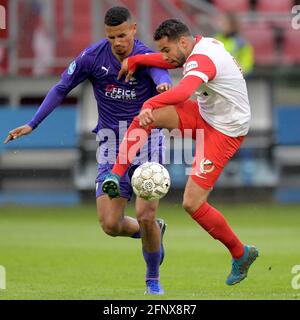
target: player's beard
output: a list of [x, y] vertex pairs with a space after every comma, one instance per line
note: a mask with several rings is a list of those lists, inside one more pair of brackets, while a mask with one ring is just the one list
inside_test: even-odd
[[175, 59], [172, 60], [171, 64], [173, 64], [177, 66], [177, 67], [181, 67], [185, 64], [186, 60], [186, 58], [183, 52], [178, 48], [177, 50], [177, 54]]

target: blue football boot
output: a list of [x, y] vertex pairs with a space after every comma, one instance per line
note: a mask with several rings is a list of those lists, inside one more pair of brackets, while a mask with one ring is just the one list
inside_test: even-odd
[[115, 198], [120, 197], [120, 178], [117, 174], [111, 173], [109, 174], [108, 174], [102, 184], [102, 191], [107, 194], [111, 198]]
[[244, 255], [239, 259], [232, 259], [232, 269], [226, 281], [227, 286], [228, 285], [232, 285], [236, 284], [240, 282], [247, 277], [248, 270], [251, 265], [259, 255], [259, 253], [256, 247], [248, 245], [244, 245]]
[[164, 291], [160, 284], [159, 280], [146, 280], [146, 288], [145, 295], [149, 294], [150, 295], [163, 295], [164, 293]]

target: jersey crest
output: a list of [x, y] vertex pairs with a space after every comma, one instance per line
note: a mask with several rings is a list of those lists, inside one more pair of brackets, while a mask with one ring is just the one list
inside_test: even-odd
[[70, 75], [72, 75], [74, 72], [76, 68], [76, 62], [74, 61], [72, 62], [71, 62], [68, 68], [68, 72], [66, 72]]

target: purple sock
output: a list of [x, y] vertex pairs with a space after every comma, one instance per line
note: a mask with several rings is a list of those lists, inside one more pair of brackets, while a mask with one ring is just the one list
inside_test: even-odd
[[131, 236], [131, 238], [140, 239], [141, 238], [140, 231], [139, 231], [135, 233]]
[[161, 255], [160, 251], [151, 253], [147, 252], [143, 250], [143, 253], [144, 259], [147, 265], [146, 280], [158, 280], [159, 278], [159, 270]]

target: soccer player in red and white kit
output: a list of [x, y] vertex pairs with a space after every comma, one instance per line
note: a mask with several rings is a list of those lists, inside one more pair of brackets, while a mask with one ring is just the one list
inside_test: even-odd
[[[128, 130], [120, 147], [118, 157], [111, 173], [103, 183], [102, 188], [111, 198], [119, 196], [119, 180], [126, 170], [136, 153], [143, 144], [153, 128], [165, 128], [170, 130], [178, 128], [184, 133], [184, 129], [192, 129], [194, 139], [197, 129], [202, 129], [204, 133], [204, 152], [196, 152], [191, 174], [188, 179], [184, 192], [183, 207], [201, 227], [205, 229], [212, 237], [222, 242], [228, 249], [232, 256], [232, 269], [226, 281], [227, 285], [233, 285], [245, 279], [250, 266], [258, 256], [258, 251], [256, 247], [249, 245], [244, 245], [235, 234], [222, 214], [208, 203], [207, 199], [220, 174], [228, 162], [240, 147], [249, 129], [250, 113], [250, 108], [245, 80], [238, 65], [233, 58], [225, 49], [222, 43], [214, 39], [200, 36], [193, 37], [188, 27], [178, 20], [171, 19], [163, 22], [155, 32], [154, 39], [160, 53], [134, 56], [123, 62], [119, 77], [127, 73], [126, 82], [130, 79], [133, 73], [139, 65], [155, 66], [165, 68], [172, 68], [183, 67], [183, 78], [178, 85], [166, 92], [147, 100], [144, 104], [139, 116], [134, 119]], [[134, 138], [138, 128], [143, 128], [143, 132], [148, 133]], [[197, 96], [197, 102], [189, 99], [195, 92]]]

